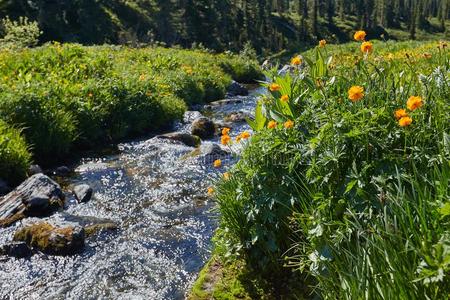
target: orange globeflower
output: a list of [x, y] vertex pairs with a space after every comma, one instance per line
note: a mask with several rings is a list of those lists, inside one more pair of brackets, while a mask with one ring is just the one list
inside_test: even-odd
[[229, 180], [230, 176], [229, 172], [225, 172], [223, 175], [223, 176], [225, 180]]
[[397, 120], [398, 120], [404, 117], [407, 117], [408, 115], [405, 109], [399, 109], [395, 111], [395, 116]]
[[220, 168], [222, 166], [222, 162], [219, 158], [218, 160], [215, 160], [213, 165], [214, 165], [215, 168]]
[[370, 42], [363, 42], [361, 46], [361, 51], [365, 53], [369, 53], [372, 52], [373, 48], [373, 44]]
[[245, 132], [242, 132], [240, 136], [241, 136], [242, 139], [248, 139], [250, 137], [250, 133], [247, 132], [247, 131], [243, 131]]
[[357, 31], [354, 35], [354, 39], [357, 41], [364, 41], [366, 36], [366, 32], [364, 31]]
[[320, 48], [324, 48], [325, 47], [327, 43], [326, 40], [322, 39], [324, 40], [320, 40], [319, 42], [319, 46]]
[[281, 87], [279, 84], [273, 83], [269, 86], [269, 90], [272, 92], [278, 91], [282, 88]]
[[276, 122], [272, 120], [272, 121], [269, 122], [267, 127], [270, 129], [272, 129], [276, 128], [277, 124], [277, 122]]
[[288, 102], [289, 100], [289, 96], [287, 95], [282, 95], [280, 99], [282, 102]]
[[418, 96], [411, 96], [407, 101], [407, 108], [412, 111], [413, 111], [418, 108], [420, 108], [423, 104], [422, 98]]
[[240, 135], [236, 137], [236, 142], [240, 142], [242, 138]]
[[213, 187], [208, 187], [207, 192], [209, 196], [210, 194], [210, 196], [214, 194], [215, 191]]
[[364, 88], [360, 86], [353, 86], [349, 89], [348, 94], [348, 98], [353, 102], [355, 102], [363, 98], [364, 96]]
[[221, 140], [221, 144], [224, 145], [228, 145], [231, 140], [231, 137], [228, 135], [222, 135]]
[[399, 124], [402, 128], [403, 127], [409, 126], [412, 122], [412, 118], [408, 117], [403, 117], [399, 120]]
[[224, 135], [228, 135], [230, 131], [230, 128], [224, 127], [226, 128], [223, 128], [221, 132], [223, 136]]
[[302, 58], [299, 56], [297, 56], [291, 59], [291, 64], [297, 66], [301, 64], [302, 62]]
[[287, 129], [293, 128], [294, 124], [294, 122], [290, 120], [289, 120], [284, 123], [284, 127]]

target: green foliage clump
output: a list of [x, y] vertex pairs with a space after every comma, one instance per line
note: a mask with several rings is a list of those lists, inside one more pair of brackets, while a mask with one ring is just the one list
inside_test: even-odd
[[0, 35], [3, 36], [0, 40], [0, 49], [10, 49], [15, 50], [23, 48], [36, 46], [39, 42], [39, 38], [42, 33], [37, 22], [29, 21], [27, 17], [20, 17], [18, 21], [14, 21], [7, 17], [4, 19], [0, 20]]
[[[364, 299], [386, 299], [398, 297], [409, 299], [445, 299], [450, 291], [448, 218], [450, 157], [449, 140], [450, 59], [445, 42], [437, 43], [375, 43], [373, 54], [362, 54], [357, 44], [313, 50], [305, 54], [300, 65], [293, 67], [281, 76], [274, 70], [267, 72], [269, 94], [262, 96], [255, 112], [255, 119], [249, 122], [256, 133], [243, 151], [241, 160], [234, 168], [229, 179], [218, 181], [216, 197], [221, 215], [221, 225], [228, 256], [237, 255], [244, 258], [250, 266], [267, 277], [282, 281], [295, 276], [309, 278], [298, 284], [310, 284], [323, 298]], [[361, 99], [348, 100], [351, 86], [362, 86], [364, 93]], [[396, 116], [397, 109], [403, 109], [413, 123], [405, 125]], [[421, 97], [421, 106], [414, 108], [407, 104], [411, 96]], [[331, 60], [326, 53], [334, 54]]]
[[8, 181], [9, 184], [15, 184], [25, 178], [31, 160], [31, 156], [28, 150], [28, 146], [20, 131], [7, 125], [3, 120], [0, 120], [0, 174], [5, 177], [1, 178]]

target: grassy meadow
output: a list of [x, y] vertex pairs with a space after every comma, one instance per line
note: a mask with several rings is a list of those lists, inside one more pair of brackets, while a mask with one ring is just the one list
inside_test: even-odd
[[228, 54], [215, 55], [204, 51], [158, 48], [135, 49], [117, 46], [99, 46], [87, 47], [75, 44], [63, 44], [55, 43], [36, 48], [14, 51], [4, 50], [0, 52], [0, 114], [1, 122], [0, 165], [2, 174], [8, 174], [6, 179], [14, 183], [23, 178], [31, 159], [46, 166], [68, 156], [72, 151], [100, 146], [131, 136], [160, 130], [181, 117], [189, 105], [207, 102], [223, 98], [232, 78], [243, 83], [262, 76], [255, 62], [247, 57]]
[[[365, 42], [363, 32], [354, 37], [359, 41], [341, 45], [326, 44], [324, 40], [316, 47], [292, 59], [290, 71], [280, 75], [276, 68], [267, 71], [267, 95], [262, 95], [255, 111], [255, 119], [249, 122], [255, 132], [251, 138], [240, 142], [246, 144], [239, 163], [217, 180], [210, 192], [217, 202], [220, 213], [220, 227], [216, 234], [214, 256], [199, 277], [190, 295], [190, 299], [311, 299], [315, 297], [322, 299], [448, 299], [450, 292], [450, 89], [450, 55], [448, 42]], [[223, 139], [227, 144], [239, 142]]]

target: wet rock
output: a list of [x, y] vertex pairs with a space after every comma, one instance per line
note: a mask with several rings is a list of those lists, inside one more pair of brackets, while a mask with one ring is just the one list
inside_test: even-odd
[[54, 181], [45, 175], [41, 173], [31, 176], [15, 189], [0, 200], [0, 227], [8, 226], [21, 219], [27, 216], [45, 216], [53, 212], [64, 205], [64, 195], [59, 185]]
[[227, 95], [232, 96], [247, 96], [249, 93], [247, 89], [242, 85], [235, 81], [232, 81], [232, 82], [228, 88], [227, 91]]
[[85, 232], [83, 228], [79, 226], [74, 226], [70, 225], [66, 226], [55, 226], [46, 222], [41, 222], [26, 226], [20, 229], [15, 233], [14, 238], [15, 241], [21, 241], [26, 243], [30, 248], [34, 248], [47, 254], [56, 255], [69, 255], [77, 253], [83, 249], [85, 242]]
[[31, 176], [36, 174], [43, 173], [43, 172], [42, 168], [38, 165], [31, 165], [28, 170], [28, 176]]
[[65, 177], [69, 176], [72, 172], [72, 170], [66, 166], [61, 166], [57, 168], [56, 168], [54, 172], [54, 175], [60, 177]]
[[243, 102], [244, 101], [240, 98], [234, 98], [230, 99], [225, 99], [211, 102], [210, 105], [206, 106], [204, 107], [206, 108], [210, 107], [209, 108], [226, 105], [234, 104], [238, 104]]
[[117, 230], [118, 226], [115, 222], [109, 219], [104, 218], [100, 218], [89, 216], [78, 216], [69, 214], [64, 212], [60, 212], [52, 216], [49, 222], [53, 224], [69, 224], [78, 226], [84, 228], [86, 237], [94, 235], [101, 232], [108, 231], [108, 232]]
[[206, 139], [213, 138], [215, 133], [215, 126], [214, 122], [210, 119], [205, 117], [200, 117], [202, 118], [197, 118], [192, 124], [192, 134], [198, 136], [202, 139]]
[[1, 179], [0, 180], [0, 196], [3, 196], [10, 192], [11, 190], [7, 182]]
[[183, 118], [183, 122], [186, 123], [191, 123], [195, 120], [203, 116], [199, 111], [186, 111]]
[[221, 158], [222, 157], [228, 156], [230, 153], [222, 148], [220, 145], [213, 143], [208, 143], [206, 144], [202, 144], [200, 148], [201, 154], [203, 156], [213, 157], [217, 159]]
[[239, 123], [246, 122], [246, 119], [250, 117], [251, 116], [243, 112], [233, 112], [226, 116], [225, 116], [224, 120], [227, 122], [235, 123]]
[[231, 128], [233, 128], [233, 124], [228, 122], [229, 123], [225, 122], [219, 122], [221, 123], [216, 123], [216, 135], [222, 135], [222, 130], [225, 128], [233, 129]]
[[201, 143], [201, 139], [197, 136], [185, 133], [177, 132], [173, 132], [175, 133], [170, 133], [162, 135], [157, 136], [157, 138], [170, 140], [180, 142], [188, 146], [192, 147], [196, 147], [200, 145]]
[[92, 197], [93, 193], [93, 189], [87, 184], [79, 184], [81, 185], [77, 185], [73, 188], [73, 192], [75, 196], [79, 203], [84, 203], [89, 201]]
[[0, 246], [0, 255], [6, 255], [11, 257], [20, 258], [24, 258], [32, 256], [32, 252], [28, 245], [24, 242], [11, 242], [11, 243], [4, 245]]

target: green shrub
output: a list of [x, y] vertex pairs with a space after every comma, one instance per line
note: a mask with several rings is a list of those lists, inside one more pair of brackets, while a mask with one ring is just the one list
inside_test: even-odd
[[28, 150], [28, 146], [21, 134], [20, 130], [18, 130], [9, 126], [2, 120], [0, 120], [0, 174], [2, 174], [2, 179], [7, 180], [9, 184], [15, 185], [25, 178], [29, 166], [31, 161], [31, 156]]
[[4, 19], [0, 20], [0, 34], [3, 36], [0, 40], [0, 49], [19, 49], [28, 47], [32, 47], [38, 45], [39, 37], [42, 33], [39, 28], [38, 23], [29, 21], [27, 17], [21, 17], [16, 21], [11, 20], [8, 16]]

